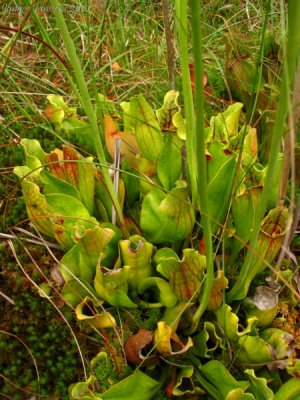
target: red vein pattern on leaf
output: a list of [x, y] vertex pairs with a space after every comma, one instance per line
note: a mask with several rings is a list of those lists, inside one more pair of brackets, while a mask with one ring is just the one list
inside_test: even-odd
[[[45, 201], [40, 198], [35, 191], [31, 191], [26, 197], [27, 206], [27, 210], [29, 218], [33, 221], [37, 229], [51, 236], [51, 227], [48, 226], [49, 224], [48, 214], [52, 212], [47, 205]], [[41, 209], [45, 209], [44, 213], [41, 213]]]
[[175, 127], [174, 127], [172, 119], [174, 114], [179, 111], [178, 110], [178, 109], [175, 105], [174, 107], [167, 110], [167, 114], [162, 122], [162, 130], [165, 131], [176, 131]]
[[51, 163], [50, 166], [50, 170], [53, 174], [59, 178], [64, 180], [70, 183], [76, 187], [78, 186], [78, 166], [76, 162], [69, 162], [74, 160], [80, 160], [80, 157], [75, 150], [67, 146], [63, 146], [63, 159], [59, 160], [59, 154], [54, 151], [47, 155], [46, 158], [47, 162]]
[[[68, 181], [74, 185], [76, 187], [78, 184], [78, 172], [77, 163], [67, 162], [64, 167], [65, 167], [66, 176]], [[66, 147], [64, 145], [63, 150], [64, 154], [64, 158], [66, 161], [73, 160], [79, 160], [80, 158], [76, 152], [72, 148]]]
[[174, 292], [181, 300], [190, 300], [197, 290], [200, 283], [200, 272], [193, 264], [191, 265], [184, 261], [181, 261], [179, 265], [180, 265], [178, 270], [173, 272], [171, 282]]

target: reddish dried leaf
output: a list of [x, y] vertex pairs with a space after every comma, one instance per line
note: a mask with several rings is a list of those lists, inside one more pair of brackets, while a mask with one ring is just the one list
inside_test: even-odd
[[153, 332], [148, 330], [144, 328], [140, 328], [138, 332], [127, 339], [126, 343], [124, 348], [126, 357], [129, 362], [135, 365], [141, 364], [142, 362], [144, 366], [151, 365], [155, 364], [157, 362], [157, 358], [154, 354], [149, 357], [145, 358], [142, 355], [142, 350], [153, 341]]

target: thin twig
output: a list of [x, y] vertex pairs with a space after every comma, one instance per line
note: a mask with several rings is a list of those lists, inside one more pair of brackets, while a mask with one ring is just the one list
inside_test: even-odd
[[0, 296], [1, 296], [11, 304], [14, 305], [16, 305], [15, 301], [13, 300], [8, 296], [1, 291], [0, 292]]
[[[46, 42], [44, 40], [37, 36], [23, 31], [18, 28], [7, 27], [0, 25], [0, 31], [10, 31], [30, 37], [37, 41], [41, 43], [50, 50], [65, 67], [68, 71], [70, 68], [70, 67], [66, 61], [61, 57], [57, 51]], [[2, 75], [4, 70], [5, 69], [2, 69]]]

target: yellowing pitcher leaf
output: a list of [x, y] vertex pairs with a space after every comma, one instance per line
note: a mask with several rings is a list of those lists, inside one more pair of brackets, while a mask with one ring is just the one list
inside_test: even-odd
[[87, 322], [94, 327], [99, 329], [108, 328], [113, 328], [117, 326], [115, 318], [108, 312], [106, 310], [104, 311], [101, 310], [101, 306], [102, 302], [91, 298], [87, 296], [83, 300], [82, 302], [78, 304], [75, 310], [75, 313], [78, 320]]
[[228, 279], [224, 276], [224, 271], [220, 270], [218, 270], [217, 277], [214, 279], [213, 284], [210, 295], [210, 299], [207, 308], [207, 310], [215, 310], [222, 304], [223, 300], [223, 293], [224, 289], [228, 286]]
[[154, 333], [154, 339], [155, 349], [163, 356], [168, 356], [181, 354], [186, 352], [189, 348], [193, 346], [193, 341], [189, 336], [187, 343], [184, 345], [174, 331], [167, 323], [163, 321], [158, 321], [157, 328]]

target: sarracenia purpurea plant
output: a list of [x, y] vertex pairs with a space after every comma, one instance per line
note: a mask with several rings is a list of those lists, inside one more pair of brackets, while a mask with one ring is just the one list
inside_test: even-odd
[[[229, 399], [283, 399], [292, 386], [292, 400], [300, 396], [300, 381], [292, 376], [278, 390], [269, 370], [279, 367], [296, 377], [300, 364], [295, 358], [292, 335], [272, 325], [278, 306], [278, 295], [275, 289], [261, 283], [281, 247], [289, 227], [289, 211], [285, 205], [277, 203], [282, 162], [281, 141], [290, 107], [291, 92], [298, 59], [300, 2], [288, 1], [288, 26], [277, 115], [267, 164], [263, 165], [259, 156], [256, 129], [245, 121], [242, 102], [234, 102], [204, 125], [203, 62], [201, 24], [201, 3], [196, 0], [176, 1], [176, 22], [182, 77], [184, 113], [179, 103], [179, 93], [174, 90], [167, 91], [162, 106], [155, 110], [142, 95], [132, 97], [117, 106], [102, 94], [93, 92], [99, 110], [95, 111], [82, 68], [58, 1], [51, 0], [58, 27], [66, 48], [73, 74], [68, 74], [87, 118], [83, 118], [58, 95], [49, 95], [45, 114], [55, 130], [67, 141], [62, 147], [46, 153], [37, 140], [21, 139], [26, 165], [15, 167], [14, 172], [19, 177], [29, 218], [37, 230], [46, 237], [56, 240], [64, 254], [59, 261], [59, 269], [64, 282], [58, 293], [73, 309], [78, 319], [87, 323], [93, 331], [109, 331], [119, 339], [120, 326], [126, 326], [126, 313], [144, 313], [152, 309], [161, 309], [153, 331], [140, 326], [139, 330], [125, 332], [127, 339], [119, 355], [112, 360], [117, 371], [128, 362], [136, 369], [104, 391], [99, 390], [99, 383], [94, 375], [69, 387], [70, 399], [153, 399], [162, 388], [166, 388], [170, 397]], [[195, 81], [194, 94], [190, 81], [188, 45], [190, 32], [192, 36]], [[91, 363], [92, 367], [109, 364], [109, 349], [102, 347]], [[284, 281], [285, 274], [277, 273], [273, 280]], [[82, 151], [77, 150], [67, 142], [78, 144]], [[45, 297], [51, 298], [43, 285], [42, 292]], [[89, 151], [90, 157], [83, 156], [83, 150]], [[290, 286], [296, 299], [300, 295]], [[189, 8], [191, 16], [190, 25], [188, 19]]]

